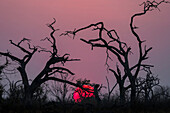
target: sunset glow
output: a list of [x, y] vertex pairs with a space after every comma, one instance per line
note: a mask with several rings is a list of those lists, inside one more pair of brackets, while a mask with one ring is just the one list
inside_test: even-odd
[[80, 102], [84, 99], [90, 97], [94, 97], [93, 91], [94, 93], [94, 88], [92, 86], [86, 85], [84, 85], [81, 87], [89, 89], [90, 92], [83, 90], [80, 88], [79, 87], [74, 91], [73, 96], [74, 99], [76, 103]]

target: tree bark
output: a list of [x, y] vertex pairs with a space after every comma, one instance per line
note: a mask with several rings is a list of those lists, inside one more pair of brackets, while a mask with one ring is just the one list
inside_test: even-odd
[[125, 89], [122, 82], [121, 84], [120, 82], [119, 86], [120, 96], [120, 104], [123, 105], [125, 104]]
[[131, 106], [134, 106], [136, 101], [136, 90], [135, 79], [132, 79], [131, 84], [131, 96], [130, 94], [131, 98]]
[[33, 93], [34, 93], [31, 89], [31, 87], [30, 87], [26, 89], [25, 92], [24, 102], [24, 106], [27, 108], [30, 108], [32, 106], [33, 98]]

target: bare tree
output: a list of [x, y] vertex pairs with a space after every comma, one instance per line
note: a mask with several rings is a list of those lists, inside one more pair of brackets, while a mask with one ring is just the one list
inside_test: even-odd
[[[142, 40], [136, 31], [137, 28], [134, 24], [134, 19], [136, 19], [136, 18], [146, 14], [148, 12], [154, 10], [152, 9], [157, 9], [159, 10], [158, 6], [163, 3], [170, 3], [167, 1], [163, 0], [159, 2], [154, 1], [156, 0], [151, 1], [147, 0], [147, 1], [142, 3], [141, 6], [143, 6], [143, 11], [139, 13], [132, 15], [130, 23], [130, 28], [132, 33], [135, 37], [137, 41], [138, 45], [137, 48], [138, 46], [139, 55], [137, 63], [132, 66], [130, 66], [129, 54], [131, 53], [131, 47], [127, 45], [128, 44], [120, 40], [120, 38], [118, 34], [115, 29], [109, 30], [105, 27], [103, 22], [100, 22], [93, 24], [88, 25], [88, 26], [77, 29], [74, 29], [74, 31], [67, 31], [60, 35], [67, 35], [72, 34], [74, 38], [77, 33], [90, 28], [93, 28], [93, 30], [97, 30], [98, 31], [98, 35], [97, 38], [88, 40], [84, 39], [81, 38], [80, 40], [92, 46], [91, 47], [92, 51], [94, 47], [105, 48], [106, 50], [107, 57], [106, 60], [106, 65], [110, 68], [107, 62], [108, 62], [108, 59], [110, 59], [110, 54], [112, 54], [116, 56], [118, 60], [119, 64], [122, 68], [122, 71], [117, 64], [116, 68], [117, 66], [117, 71], [110, 69], [109, 70], [113, 72], [119, 86], [120, 93], [122, 101], [123, 100], [124, 100], [125, 91], [130, 88], [131, 90], [131, 100], [132, 104], [135, 102], [136, 98], [136, 80], [139, 75], [141, 69], [144, 68], [148, 68], [153, 67], [153, 65], [147, 64], [144, 61], [148, 59], [148, 54], [152, 48], [153, 47], [146, 48], [146, 44], [144, 47], [143, 44], [145, 41]], [[129, 86], [125, 86], [125, 80], [128, 78], [130, 82], [130, 84]], [[105, 34], [107, 35], [107, 39], [103, 37], [106, 37]]]
[[0, 103], [1, 103], [3, 98], [2, 97], [5, 91], [4, 86], [2, 83], [2, 80], [4, 79], [3, 76], [3, 72], [4, 74], [3, 70], [9, 65], [8, 59], [6, 57], [6, 62], [4, 64], [0, 65]]
[[169, 86], [162, 86], [154, 88], [154, 92], [153, 90], [154, 94], [152, 97], [152, 102], [156, 103], [157, 101], [157, 103], [170, 101], [170, 90]]
[[[24, 87], [24, 96], [26, 104], [29, 103], [27, 104], [31, 103], [32, 98], [35, 91], [39, 86], [49, 80], [53, 80], [56, 81], [70, 84], [78, 87], [78, 85], [72, 82], [58, 78], [55, 75], [54, 77], [54, 73], [67, 73], [71, 75], [73, 75], [75, 74], [65, 67], [64, 68], [64, 64], [69, 61], [79, 61], [79, 59], [70, 59], [69, 56], [71, 55], [67, 54], [62, 55], [64, 56], [59, 56], [57, 47], [56, 46], [56, 38], [54, 37], [54, 33], [60, 29], [55, 29], [53, 26], [56, 22], [55, 18], [54, 21], [50, 24], [48, 24], [48, 27], [52, 30], [50, 34], [50, 38], [46, 37], [48, 38], [43, 39], [43, 41], [46, 40], [51, 44], [51, 49], [53, 50], [48, 50], [39, 46], [31, 46], [30, 41], [32, 40], [25, 38], [24, 38], [20, 41], [17, 43], [16, 43], [11, 40], [10, 39], [10, 44], [12, 45], [23, 52], [25, 55], [21, 58], [14, 55], [9, 52], [10, 51], [4, 52], [0, 52], [0, 55], [8, 58], [17, 63], [18, 67], [17, 66], [17, 70], [20, 74]], [[36, 52], [46, 52], [50, 54], [51, 55], [49, 59], [47, 61], [45, 65], [45, 66], [35, 78], [30, 84], [29, 81], [28, 75], [26, 70], [27, 68], [27, 64], [31, 61], [33, 56]], [[27, 42], [28, 47], [26, 47], [22, 45], [25, 42]], [[54, 64], [60, 64], [60, 62], [63, 66], [57, 66]]]
[[138, 77], [136, 80], [137, 96], [138, 98], [141, 97], [140, 100], [144, 100], [145, 102], [149, 102], [149, 100], [151, 100], [154, 95], [154, 88], [158, 87], [162, 87], [160, 84], [159, 79], [158, 77], [153, 75], [150, 69], [145, 69], [144, 67], [144, 71], [146, 71], [146, 76], [144, 77]]
[[107, 84], [108, 94], [108, 101], [110, 101], [110, 98], [113, 91], [117, 85], [117, 82], [110, 90], [110, 83], [107, 76], [106, 77]]
[[[72, 94], [70, 93], [69, 92], [71, 88], [71, 86], [69, 84], [65, 83], [60, 83], [56, 81], [53, 81], [52, 85], [50, 86], [49, 87], [49, 91], [53, 97], [54, 96], [56, 99], [56, 100], [62, 103], [64, 103], [70, 101], [72, 97]], [[67, 75], [69, 74], [60, 74], [60, 78], [63, 80], [72, 81], [74, 80], [74, 77], [72, 76]]]
[[3, 98], [2, 98], [4, 91], [4, 87], [1, 82], [2, 81], [2, 77], [0, 75], [0, 103], [1, 103]]

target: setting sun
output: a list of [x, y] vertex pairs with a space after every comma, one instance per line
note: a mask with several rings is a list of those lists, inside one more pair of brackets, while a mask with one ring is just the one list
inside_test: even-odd
[[74, 91], [73, 96], [74, 99], [76, 103], [80, 102], [84, 99], [90, 97], [95, 97], [93, 93], [94, 93], [94, 88], [91, 86], [87, 85], [83, 85], [82, 87], [88, 89], [88, 91], [83, 90], [80, 88], [79, 87]]

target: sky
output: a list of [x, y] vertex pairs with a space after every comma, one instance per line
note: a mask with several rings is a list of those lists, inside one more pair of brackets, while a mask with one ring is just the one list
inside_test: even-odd
[[[28, 38], [32, 40], [32, 44], [36, 45], [40, 45], [48, 48], [49, 46], [48, 42], [41, 42], [40, 40], [48, 36], [49, 36], [50, 30], [46, 24], [53, 22], [53, 18], [56, 18], [57, 22], [53, 27], [61, 29], [55, 34], [57, 41], [57, 46], [60, 54], [69, 53], [71, 58], [79, 58], [82, 60], [79, 62], [69, 62], [66, 66], [75, 73], [76, 79], [83, 78], [90, 79], [93, 83], [106, 84], [105, 76], [108, 76], [111, 84], [115, 84], [115, 79], [112, 73], [108, 73], [105, 65], [106, 55], [104, 49], [96, 48], [92, 51], [89, 45], [84, 43], [79, 40], [81, 38], [90, 39], [88, 38], [97, 36], [89, 30], [84, 31], [78, 34], [74, 40], [67, 36], [58, 36], [63, 32], [68, 30], [72, 30], [75, 28], [80, 28], [88, 25], [92, 23], [96, 23], [100, 21], [104, 22], [106, 28], [111, 29], [115, 29], [118, 33], [122, 41], [127, 42], [132, 48], [134, 54], [130, 56], [133, 63], [137, 57], [137, 50], [135, 37], [131, 33], [129, 25], [130, 21], [130, 17], [134, 14], [143, 10], [143, 6], [138, 6], [144, 1], [142, 0], [74, 0], [0, 0], [0, 51], [4, 51], [4, 52], [8, 49], [11, 53], [19, 56], [19, 57], [23, 55], [20, 51], [9, 44], [9, 40], [13, 40], [14, 42], [18, 42], [24, 37]], [[164, 4], [159, 7], [161, 11], [156, 10], [149, 12], [145, 15], [135, 19], [135, 25], [139, 27], [137, 31], [140, 36], [142, 40], [146, 40], [147, 47], [153, 47], [152, 51], [149, 54], [149, 58], [148, 63], [155, 65], [152, 70], [154, 74], [159, 76], [162, 85], [169, 85], [170, 77], [169, 72], [170, 62], [169, 58], [170, 58], [169, 46], [170, 40], [170, 4]], [[33, 60], [28, 64], [27, 71], [31, 80], [40, 72], [49, 56], [43, 53], [37, 53], [33, 58]], [[111, 64], [115, 65], [117, 60], [113, 57], [113, 61]]]

